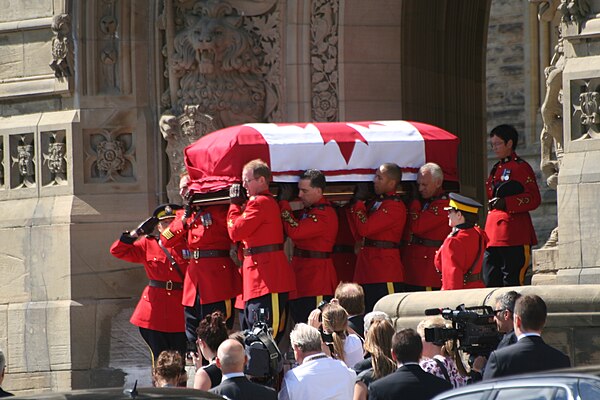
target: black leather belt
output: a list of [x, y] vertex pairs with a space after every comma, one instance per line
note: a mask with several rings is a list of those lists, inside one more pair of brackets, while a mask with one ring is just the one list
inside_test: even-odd
[[419, 236], [411, 235], [411, 240], [407, 243], [411, 244], [420, 245], [428, 247], [438, 247], [438, 248], [443, 244], [443, 240], [431, 240], [418, 237]]
[[270, 244], [272, 245], [255, 246], [257, 247], [247, 248], [243, 249], [243, 254], [244, 256], [248, 256], [269, 252], [274, 252], [276, 251], [283, 250], [283, 244]]
[[374, 240], [366, 238], [364, 238], [363, 242], [363, 246], [368, 247], [373, 247], [387, 249], [394, 249], [399, 248], [399, 243], [393, 242], [392, 241]]
[[323, 259], [327, 259], [331, 257], [332, 252], [324, 252], [320, 251], [306, 250], [298, 248], [294, 248], [293, 255], [298, 257], [305, 258]]
[[354, 253], [355, 251], [355, 249], [353, 245], [334, 245], [333, 249], [332, 250], [333, 253]]
[[166, 289], [167, 291], [174, 290], [183, 290], [183, 283], [181, 282], [174, 282], [170, 280], [168, 281], [164, 281], [152, 280], [153, 279], [149, 280], [148, 286], [156, 288]]
[[191, 256], [193, 259], [206, 258], [228, 257], [230, 256], [229, 250], [202, 250], [196, 249], [191, 252]]
[[483, 279], [481, 272], [476, 274], [471, 274], [467, 276], [464, 277], [464, 281], [465, 285], [467, 283], [482, 281]]

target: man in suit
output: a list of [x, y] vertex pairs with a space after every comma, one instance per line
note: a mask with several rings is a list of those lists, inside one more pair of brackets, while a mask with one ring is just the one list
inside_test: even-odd
[[365, 311], [364, 294], [363, 288], [358, 284], [350, 282], [340, 282], [335, 290], [335, 297], [339, 302], [339, 304], [348, 312], [348, 326], [357, 334], [364, 339], [364, 315]]
[[222, 383], [211, 389], [210, 392], [226, 397], [232, 400], [245, 400], [260, 399], [273, 400], [277, 399], [277, 392], [272, 388], [251, 382], [244, 376], [244, 366], [248, 360], [243, 347], [239, 341], [232, 339], [226, 339], [218, 348], [217, 352], [216, 365], [221, 369], [223, 377]]
[[518, 339], [517, 343], [492, 352], [486, 366], [483, 379], [488, 379], [505, 376], [553, 369], [570, 367], [570, 358], [560, 351], [546, 344], [540, 336], [545, 324], [547, 312], [546, 303], [537, 295], [521, 296], [517, 301], [514, 310], [514, 329]]
[[392, 339], [392, 358], [398, 363], [398, 370], [372, 383], [368, 388], [369, 400], [380, 400], [404, 398], [414, 400], [423, 400], [430, 399], [443, 392], [452, 389], [452, 385], [447, 381], [422, 370], [419, 364], [423, 348], [420, 335], [414, 329], [404, 329], [395, 333]]
[[509, 291], [498, 296], [496, 299], [494, 319], [496, 323], [499, 332], [504, 334], [496, 349], [500, 349], [504, 347], [508, 346], [517, 342], [517, 338], [514, 329], [514, 310], [516, 301], [522, 296], [515, 291]]
[[[1, 349], [0, 352], [0, 386], [1, 386], [5, 376], [6, 366], [6, 359]], [[8, 397], [13, 396], [13, 394], [4, 390], [0, 387], [0, 397]]]

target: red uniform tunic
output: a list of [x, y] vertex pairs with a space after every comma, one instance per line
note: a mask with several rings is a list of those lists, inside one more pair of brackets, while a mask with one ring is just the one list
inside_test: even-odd
[[[167, 248], [186, 244], [190, 251], [190, 260], [184, 284], [183, 299], [183, 305], [193, 307], [198, 291], [201, 304], [208, 304], [230, 299], [241, 293], [241, 276], [237, 267], [229, 256], [209, 257], [194, 257], [194, 251], [219, 250], [228, 254], [232, 244], [227, 231], [227, 206], [216, 205], [204, 207], [193, 214], [186, 222], [186, 226], [183, 225], [182, 219], [183, 211], [178, 211], [177, 216], [171, 223], [168, 229], [164, 230], [161, 235], [161, 239]], [[203, 221], [211, 220], [203, 225]]]
[[338, 218], [338, 230], [332, 256], [333, 261], [336, 272], [338, 282], [353, 282], [356, 263], [355, 245], [356, 241], [349, 224], [349, 213], [350, 207], [346, 205], [342, 207], [335, 207]]
[[[312, 206], [304, 210], [301, 219], [295, 219], [288, 201], [279, 202], [285, 232], [293, 241], [296, 249], [327, 253], [331, 253], [336, 238], [338, 227], [338, 219], [335, 211], [328, 200], [322, 197], [319, 201]], [[336, 272], [331, 258], [310, 258], [298, 256], [294, 256], [291, 264], [298, 284], [296, 291], [290, 293], [289, 300], [304, 297], [326, 295], [333, 295], [337, 282]]]
[[[488, 240], [486, 233], [476, 226], [473, 227], [456, 229], [448, 236], [439, 250], [435, 257], [435, 268], [442, 273], [442, 290], [450, 290], [474, 288], [485, 288], [481, 275], [483, 260], [483, 256]], [[479, 279], [474, 281], [465, 283], [465, 275], [473, 265], [470, 275], [475, 275], [479, 274]]]
[[[182, 290], [169, 290], [161, 288], [146, 286], [129, 322], [139, 327], [164, 332], [185, 332], [184, 309], [182, 305]], [[172, 266], [166, 255], [160, 247], [156, 238], [151, 236], [141, 237], [133, 243], [127, 243], [128, 239], [133, 239], [125, 234], [121, 239], [114, 242], [110, 249], [111, 255], [128, 262], [143, 264], [148, 278], [154, 280], [165, 282], [182, 283], [182, 278]], [[183, 246], [177, 246], [169, 251], [184, 275], [187, 268], [187, 262], [182, 255]]]
[[532, 245], [537, 244], [537, 239], [529, 213], [540, 205], [541, 199], [534, 172], [529, 164], [513, 152], [510, 157], [501, 160], [495, 164], [486, 183], [487, 194], [490, 199], [494, 197], [493, 191], [495, 187], [508, 180], [516, 180], [524, 186], [524, 193], [505, 197], [506, 211], [493, 209], [489, 211], [486, 222], [485, 230], [489, 238], [488, 246], [509, 246]]
[[[406, 220], [406, 208], [403, 202], [393, 194], [389, 192], [380, 200], [371, 205], [368, 210], [364, 201], [358, 201], [351, 206], [350, 217], [350, 222], [354, 235], [368, 240], [383, 241], [398, 245], [401, 240]], [[392, 282], [403, 282], [404, 276], [399, 248], [384, 248], [367, 246], [363, 245], [357, 258], [354, 281], [361, 284]]]
[[[268, 245], [283, 244], [283, 228], [278, 204], [269, 192], [267, 191], [250, 198], [244, 207], [234, 204], [230, 205], [228, 215], [228, 230], [230, 238], [235, 242], [242, 241], [245, 249]], [[293, 272], [283, 251], [279, 250], [245, 256], [242, 267], [243, 287], [243, 300], [245, 301], [271, 293], [283, 293], [293, 291], [296, 287]]]
[[412, 285], [437, 288], [441, 287], [441, 278], [434, 266], [434, 258], [438, 249], [450, 232], [451, 228], [448, 223], [448, 216], [443, 207], [448, 207], [449, 200], [445, 195], [423, 201], [415, 200], [410, 204], [404, 238], [406, 246], [401, 248], [401, 256], [404, 267], [405, 277], [405, 283]]

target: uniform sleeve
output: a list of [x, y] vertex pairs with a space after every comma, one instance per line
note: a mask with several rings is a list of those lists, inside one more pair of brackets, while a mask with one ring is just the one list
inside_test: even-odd
[[337, 227], [337, 215], [332, 211], [330, 216], [325, 210], [315, 209], [311, 210], [307, 218], [301, 220], [297, 220], [292, 213], [287, 201], [280, 202], [281, 214], [282, 219], [285, 232], [292, 240], [301, 240], [319, 236], [323, 234], [326, 226], [330, 224], [335, 224]]
[[259, 227], [263, 221], [263, 217], [260, 216], [260, 197], [256, 197], [248, 201], [244, 210], [241, 205], [231, 204], [229, 209], [227, 218], [228, 230], [229, 235], [232, 241], [241, 241], [251, 236]]
[[442, 208], [448, 205], [441, 202], [434, 202], [427, 210], [423, 211], [419, 209], [415, 210], [412, 206], [409, 213], [411, 232], [418, 236], [425, 235], [429, 232], [439, 230], [441, 225], [447, 226], [448, 222], [447, 215]]
[[177, 217], [173, 219], [173, 220], [167, 229], [163, 230], [161, 234], [161, 243], [163, 243], [166, 248], [172, 248], [176, 246], [185, 242], [187, 235], [188, 230], [186, 226], [184, 226], [182, 219], [182, 214], [178, 213]]
[[144, 263], [146, 255], [146, 248], [145, 244], [147, 239], [145, 237], [132, 241], [133, 238], [127, 234], [123, 234], [120, 239], [114, 242], [110, 249], [110, 253], [117, 258], [132, 263]]
[[392, 201], [386, 202], [380, 206], [380, 208], [367, 217], [366, 207], [364, 201], [357, 201], [351, 208], [350, 222], [354, 227], [359, 236], [363, 237], [367, 237], [387, 230], [391, 227], [398, 224], [403, 228], [406, 222], [406, 208], [402, 202], [398, 201]]
[[453, 238], [449, 238], [444, 244], [444, 249], [441, 253], [441, 266], [443, 286], [445, 290], [449, 290], [464, 289], [464, 275], [469, 266], [465, 266], [465, 249], [459, 242]]
[[520, 213], [535, 210], [541, 204], [541, 198], [535, 175], [530, 165], [524, 161], [519, 164], [519, 173], [517, 177], [514, 177], [524, 186], [524, 192], [520, 194], [505, 197], [506, 211], [509, 213]]

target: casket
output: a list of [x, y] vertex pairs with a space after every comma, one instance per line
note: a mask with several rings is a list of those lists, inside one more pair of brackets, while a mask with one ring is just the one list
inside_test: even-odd
[[185, 163], [190, 176], [190, 190], [196, 194], [195, 199], [216, 200], [224, 198], [229, 186], [234, 183], [240, 183], [242, 168], [248, 162], [259, 157], [271, 167], [274, 184], [298, 182], [300, 173], [309, 168], [319, 169], [324, 173], [333, 192], [347, 191], [349, 185], [364, 181], [372, 181], [376, 170], [382, 163], [391, 162], [398, 164], [403, 172], [403, 182], [415, 181], [419, 167], [428, 162], [435, 162], [443, 168], [446, 187], [458, 188], [457, 156], [459, 140], [456, 136], [438, 127], [422, 123], [396, 120], [392, 121], [377, 121], [318, 123], [259, 123], [239, 125], [215, 131], [199, 139], [184, 150]]

